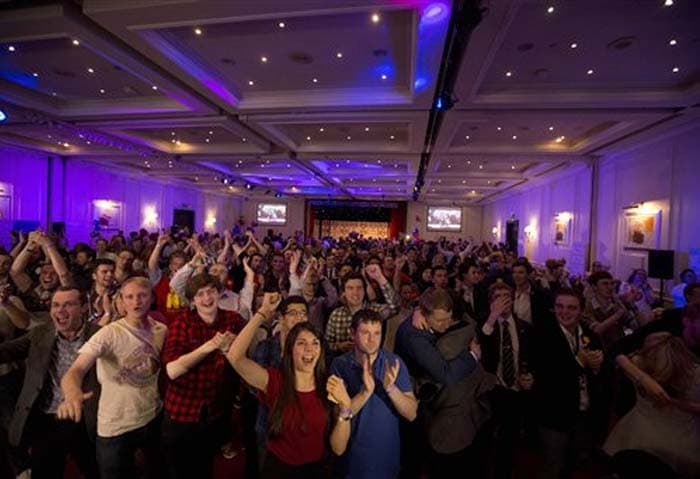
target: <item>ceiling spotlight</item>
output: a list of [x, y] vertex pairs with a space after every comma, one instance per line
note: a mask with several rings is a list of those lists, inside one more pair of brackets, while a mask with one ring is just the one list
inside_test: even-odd
[[269, 60], [268, 59], [266, 56], [262, 56], [261, 58], [261, 62], [264, 63], [265, 63]]
[[347, 140], [351, 140], [351, 136], [349, 134], [346, 138]]
[[451, 163], [450, 165], [449, 163], [447, 166], [448, 169], [451, 169], [452, 167]]
[[590, 69], [587, 71], [587, 75], [592, 75], [594, 72], [594, 70], [592, 69]]
[[382, 74], [381, 77], [382, 80], [386, 80], [387, 79], [387, 75], [386, 74]]
[[157, 91], [158, 89], [159, 88], [155, 85], [152, 85], [152, 90]]
[[513, 140], [517, 140], [517, 135], [513, 135], [512, 138]]
[[677, 44], [677, 40], [673, 39], [669, 41], [669, 45], [672, 46], [676, 46]]
[[337, 52], [336, 55], [337, 59], [338, 57], [339, 59], [343, 57], [343, 54], [341, 52]]
[[498, 126], [497, 127], [497, 131], [502, 131], [502, 127]]
[[105, 94], [106, 90], [105, 92], [105, 89], [101, 89], [98, 91], [102, 94]]
[[680, 71], [679, 67], [673, 67], [672, 72], [675, 73], [679, 72]]
[[281, 198], [282, 196], [283, 195], [279, 192], [276, 192], [274, 196], [276, 197], [274, 198]]
[[546, 11], [547, 11], [548, 14], [552, 14], [554, 12], [554, 8], [553, 6], [549, 6]]
[[369, 132], [370, 130], [370, 128], [369, 127], [365, 127], [364, 130], [365, 132]]
[[284, 26], [286, 26], [284, 22], [279, 22], [278, 25], [278, 27], [282, 29], [286, 27]]
[[181, 141], [179, 139], [175, 141], [176, 145], [181, 145]]
[[171, 143], [173, 143], [173, 145], [176, 141], [177, 140], [173, 138], [172, 140], [171, 138]]
[[224, 185], [228, 185], [229, 183], [229, 179], [227, 178], [223, 178], [222, 181]]
[[674, 5], [674, 1], [672, 0], [665, 0], [664, 2], [664, 6], [672, 6]]
[[13, 52], [17, 51], [15, 50], [17, 49], [13, 46], [12, 45], [8, 46], [8, 51]]
[[66, 142], [65, 142], [61, 145], [65, 147], [65, 148], [69, 148], [70, 146], [70, 144]]
[[306, 139], [307, 141], [311, 141], [311, 137], [309, 136], [307, 136]]
[[314, 83], [318, 83], [318, 79], [317, 78], [313, 78], [312, 81]]
[[173, 131], [171, 131], [171, 136], [175, 136], [175, 132]]
[[483, 169], [484, 168], [483, 164], [480, 164], [479, 167], [479, 169]]
[[379, 23], [380, 19], [380, 15], [377, 13], [373, 13], [371, 16], [371, 21], [374, 23]]
[[573, 42], [575, 43], [571, 43], [570, 46], [571, 49], [576, 49], [578, 47], [577, 43]]
[[250, 183], [246, 183], [245, 186], [246, 189], [251, 190], [253, 187], [254, 186]]
[[512, 72], [510, 71], [509, 71], [505, 73], [506, 77], [510, 77], [512, 76]]
[[515, 170], [516, 168], [515, 164], [514, 166], [513, 164], [511, 167], [512, 170]]
[[319, 132], [324, 132], [325, 130], [322, 126], [320, 129], [319, 127]]
[[245, 143], [247, 142], [247, 138], [244, 137], [240, 139], [243, 141], [241, 142]]
[[94, 70], [93, 68], [89, 68], [87, 69], [88, 73], [93, 74], [94, 74]]
[[549, 131], [554, 131], [554, 126], [549, 126]]
[[395, 140], [395, 136], [393, 135], [391, 135], [390, 138], [391, 141], [394, 141]]
[[205, 142], [208, 143], [210, 143], [210, 138], [205, 138]]
[[72, 43], [75, 46], [79, 46], [80, 44], [79, 40], [75, 39], [74, 40], [73, 38]]
[[53, 97], [57, 96], [57, 93], [56, 92], [52, 92], [52, 96], [55, 96]]
[[195, 28], [194, 29], [194, 33], [197, 35], [202, 35], [203, 32], [201, 28], [197, 27]]
[[468, 135], [466, 135], [465, 138], [466, 140], [470, 140], [470, 136]]
[[248, 82], [249, 86], [253, 86], [254, 85], [254, 81], [250, 80]]
[[36, 78], [37, 76], [38, 78], [39, 74], [35, 72], [31, 74], [33, 75], [32, 76]]

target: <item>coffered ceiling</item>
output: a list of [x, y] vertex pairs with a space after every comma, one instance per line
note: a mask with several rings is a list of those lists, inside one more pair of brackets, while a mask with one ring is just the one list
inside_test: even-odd
[[538, 0], [481, 0], [483, 18], [470, 37], [452, 94], [454, 106], [445, 113], [434, 145], [426, 147], [425, 140], [453, 12], [459, 7], [446, 0], [388, 0], [142, 1], [86, 0], [79, 2], [2, 3], [0, 9], [0, 107], [9, 117], [0, 127], [0, 142], [100, 164], [116, 170], [232, 196], [288, 196], [411, 200], [422, 154], [428, 164], [420, 198], [434, 203], [481, 204], [585, 164], [617, 143], [648, 134], [660, 125], [696, 121], [700, 87], [700, 2], [689, 0], [542, 1]]

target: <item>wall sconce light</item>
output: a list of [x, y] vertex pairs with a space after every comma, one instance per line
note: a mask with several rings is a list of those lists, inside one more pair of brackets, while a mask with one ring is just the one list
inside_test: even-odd
[[499, 235], [499, 228], [496, 226], [494, 226], [491, 231], [492, 235], [494, 239], [498, 239]]
[[524, 233], [527, 240], [534, 240], [536, 236], [536, 230], [534, 226], [532, 225], [527, 225], [524, 229]]
[[155, 206], [146, 206], [143, 211], [143, 226], [150, 227], [154, 227], [158, 226], [158, 220], [159, 216], [156, 210]]
[[573, 214], [569, 212], [562, 212], [555, 214], [556, 221], [562, 222], [566, 222], [570, 221], [573, 217]]

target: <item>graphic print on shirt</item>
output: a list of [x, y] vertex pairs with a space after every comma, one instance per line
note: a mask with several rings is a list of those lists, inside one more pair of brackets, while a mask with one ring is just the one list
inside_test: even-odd
[[118, 384], [126, 384], [136, 388], [146, 386], [156, 380], [161, 364], [159, 357], [153, 354], [153, 348], [149, 347], [144, 344], [134, 349], [127, 357], [122, 360], [120, 369], [114, 379]]

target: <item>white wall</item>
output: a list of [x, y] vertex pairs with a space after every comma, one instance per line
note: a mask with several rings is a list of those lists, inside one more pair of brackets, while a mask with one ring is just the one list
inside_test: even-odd
[[[484, 206], [481, 236], [486, 239], [505, 241], [506, 222], [513, 214], [519, 221], [519, 255], [524, 255], [536, 263], [543, 263], [549, 258], [565, 258], [569, 269], [576, 274], [584, 271], [590, 232], [589, 228], [591, 205], [591, 167], [579, 167], [574, 171], [557, 178], [548, 183], [519, 192], [488, 205]], [[572, 215], [571, 232], [571, 239], [567, 245], [554, 244], [554, 225], [555, 215], [565, 212]], [[534, 238], [530, 241], [525, 236], [525, 228], [529, 225], [533, 228]], [[492, 230], [495, 226], [498, 230], [497, 238], [493, 236]]]
[[660, 239], [657, 248], [675, 250], [675, 271], [677, 276], [681, 270], [689, 266], [689, 249], [700, 248], [700, 124], [694, 128], [674, 136], [643, 144], [632, 150], [602, 159], [600, 163], [600, 185], [598, 197], [597, 234], [595, 253], [597, 258], [611, 265], [615, 273], [623, 277], [627, 276], [633, 267], [646, 267], [646, 251], [622, 249], [621, 245], [623, 208], [633, 203], [645, 202], [645, 207], [661, 211]]
[[457, 233], [427, 231], [426, 226], [428, 206], [433, 206], [433, 204], [419, 201], [409, 201], [407, 209], [407, 218], [406, 225], [407, 233], [411, 234], [414, 228], [418, 228], [420, 238], [427, 240], [436, 240], [443, 236], [449, 239], [467, 238], [472, 237], [477, 241], [481, 240], [482, 207], [462, 206], [462, 231]]

